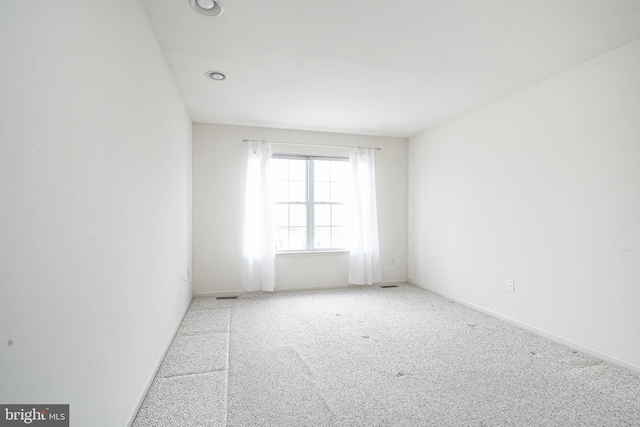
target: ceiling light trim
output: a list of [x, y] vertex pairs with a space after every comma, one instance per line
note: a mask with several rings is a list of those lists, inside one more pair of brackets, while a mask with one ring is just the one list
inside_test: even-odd
[[217, 0], [189, 0], [190, 6], [195, 10], [200, 13], [204, 15], [211, 16], [218, 16], [222, 14], [224, 10], [223, 5]]
[[221, 81], [226, 79], [227, 77], [224, 73], [217, 71], [207, 71], [205, 74], [207, 77], [213, 80], [217, 81]]

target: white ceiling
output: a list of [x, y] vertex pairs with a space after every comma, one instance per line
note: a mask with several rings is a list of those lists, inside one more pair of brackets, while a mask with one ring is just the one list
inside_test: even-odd
[[[174, 75], [192, 120], [196, 122], [245, 125], [401, 137], [413, 136], [433, 125], [500, 98], [618, 47], [640, 38], [640, 0], [431, 0], [386, 1], [382, 0], [221, 0], [225, 10], [221, 16], [209, 17], [196, 13], [189, 5], [189, 0], [141, 0]], [[229, 77], [224, 81], [212, 81], [203, 75], [210, 70], [222, 71]]]

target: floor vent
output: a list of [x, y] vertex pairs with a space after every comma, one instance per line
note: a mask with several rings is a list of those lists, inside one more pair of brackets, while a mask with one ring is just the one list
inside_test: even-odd
[[395, 288], [399, 286], [397, 285], [382, 285], [379, 287], [384, 288]]
[[224, 297], [216, 297], [216, 300], [223, 300], [238, 299], [238, 296], [228, 296]]

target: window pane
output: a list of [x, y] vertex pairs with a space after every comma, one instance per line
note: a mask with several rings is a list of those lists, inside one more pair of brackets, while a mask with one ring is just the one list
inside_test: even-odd
[[273, 181], [272, 184], [272, 194], [273, 200], [279, 202], [288, 201], [288, 181]]
[[348, 168], [350, 163], [346, 161], [331, 161], [331, 181], [346, 181]]
[[347, 184], [343, 183], [331, 182], [331, 190], [332, 202], [347, 202]]
[[314, 160], [314, 181], [331, 181], [331, 161]]
[[[348, 203], [349, 193], [348, 185], [350, 169], [349, 161], [324, 160], [273, 159], [272, 165], [274, 232], [276, 250], [296, 250], [345, 248], [347, 244], [347, 225], [350, 206], [338, 203]], [[308, 209], [313, 209], [314, 224], [313, 230], [309, 230], [307, 220], [309, 216]], [[313, 176], [311, 182], [307, 182], [307, 176], [313, 160]], [[307, 194], [313, 190], [315, 204], [311, 204]], [[307, 238], [312, 238], [313, 242], [308, 242]]]
[[288, 180], [288, 160], [282, 159], [271, 159], [271, 174], [273, 180]]
[[288, 205], [284, 204], [276, 204], [273, 208], [273, 219], [275, 227], [285, 227], [289, 225], [289, 218]]
[[290, 218], [290, 226], [294, 227], [295, 226], [299, 226], [306, 227], [306, 204], [293, 204], [289, 206]]
[[307, 248], [307, 244], [306, 227], [291, 227], [289, 235], [289, 248], [287, 249], [294, 250], [298, 250], [302, 249], [303, 250]]
[[347, 231], [346, 227], [331, 227], [331, 238], [332, 242], [331, 243], [332, 248], [346, 248], [346, 241]]
[[280, 227], [276, 227], [274, 231], [275, 249], [278, 250], [289, 250], [288, 239], [288, 228]]
[[317, 226], [331, 226], [331, 205], [315, 205], [314, 214], [314, 224]]
[[330, 182], [315, 182], [314, 193], [314, 201], [319, 202], [327, 202], [331, 201], [330, 194]]
[[307, 160], [289, 160], [289, 180], [295, 180], [306, 181], [306, 166]]
[[332, 205], [331, 221], [331, 225], [336, 226], [347, 226], [347, 220], [346, 213], [347, 207], [342, 205]]
[[315, 227], [314, 232], [314, 249], [325, 249], [331, 247], [331, 227]]
[[289, 181], [289, 201], [296, 202], [306, 202], [306, 181]]

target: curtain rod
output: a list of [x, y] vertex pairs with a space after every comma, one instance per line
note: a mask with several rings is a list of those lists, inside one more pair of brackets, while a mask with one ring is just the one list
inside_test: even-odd
[[264, 142], [268, 142], [276, 144], [306, 146], [319, 147], [332, 148], [330, 147], [339, 148], [372, 148], [375, 150], [383, 150], [379, 147], [372, 147], [356, 146], [334, 145], [311, 144], [307, 143], [301, 143], [285, 142], [279, 141], [257, 140], [243, 139], [242, 141], [246, 143], [249, 142], [256, 142], [260, 143]]

